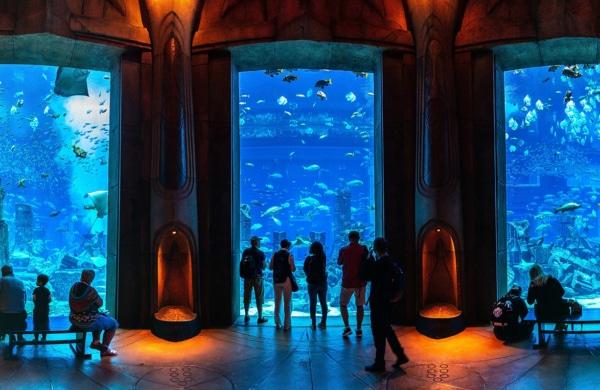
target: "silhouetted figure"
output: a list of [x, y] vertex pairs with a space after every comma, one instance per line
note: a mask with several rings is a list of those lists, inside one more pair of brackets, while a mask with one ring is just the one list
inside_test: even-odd
[[[23, 282], [15, 277], [13, 271], [12, 266], [8, 265], [4, 265], [1, 269], [0, 288], [0, 334], [9, 333], [12, 331], [22, 331], [26, 329], [26, 322], [27, 314], [25, 310], [26, 293]], [[18, 335], [18, 339], [23, 340], [22, 335]]]
[[351, 231], [348, 235], [350, 244], [340, 249], [337, 263], [342, 266], [342, 288], [340, 294], [340, 309], [345, 328], [343, 332], [343, 337], [348, 337], [352, 332], [349, 323], [348, 305], [353, 295], [355, 297], [356, 311], [357, 318], [356, 333], [357, 337], [362, 337], [362, 325], [364, 314], [364, 308], [367, 282], [362, 278], [361, 271], [361, 266], [368, 256], [368, 249], [364, 246], [359, 244], [360, 237], [358, 231]]
[[[102, 357], [107, 356], [115, 356], [119, 354], [116, 351], [110, 348], [110, 343], [115, 334], [118, 327], [117, 321], [108, 315], [99, 312], [100, 307], [103, 305], [103, 301], [96, 290], [91, 284], [95, 277], [95, 272], [89, 269], [82, 271], [80, 282], [76, 282], [72, 287], [69, 294], [69, 298], [70, 314], [69, 318], [74, 327], [84, 330], [92, 332], [93, 338], [90, 348], [99, 350]], [[100, 335], [103, 330], [104, 332], [102, 344], [100, 341]]]
[[245, 323], [249, 322], [250, 318], [248, 313], [251, 300], [252, 290], [254, 289], [255, 298], [258, 315], [257, 323], [261, 324], [268, 321], [262, 314], [262, 308], [264, 301], [264, 294], [263, 271], [266, 267], [264, 254], [260, 249], [260, 237], [254, 236], [250, 239], [251, 247], [244, 250], [242, 254], [242, 259], [240, 265], [240, 274], [244, 280], [244, 291], [243, 295], [245, 316]]
[[[36, 283], [37, 287], [33, 290], [33, 300], [34, 304], [33, 315], [33, 323], [35, 331], [45, 331], [49, 330], [49, 304], [51, 301], [51, 295], [49, 290], [45, 287], [49, 280], [48, 276], [44, 274], [40, 274], [37, 278]], [[46, 332], [41, 332], [41, 340], [46, 341]], [[38, 341], [39, 333], [34, 334], [35, 341]]]
[[528, 291], [527, 300], [529, 304], [535, 304], [535, 309], [536, 317], [548, 319], [560, 319], [566, 317], [569, 313], [569, 308], [567, 302], [563, 297], [565, 292], [562, 286], [558, 280], [552, 276], [544, 273], [540, 265], [534, 264], [529, 271], [531, 280]]
[[327, 287], [326, 256], [323, 249], [323, 245], [318, 241], [314, 241], [310, 247], [310, 254], [304, 261], [303, 269], [307, 279], [307, 284], [310, 308], [310, 315], [312, 322], [312, 328], [316, 329], [316, 306], [318, 297], [321, 307], [322, 317], [318, 326], [322, 329], [326, 328], [326, 324], [328, 308], [327, 303]]
[[278, 329], [282, 328], [280, 314], [281, 301], [283, 296], [284, 304], [284, 319], [283, 330], [288, 331], [291, 327], [291, 302], [292, 286], [290, 278], [291, 274], [296, 270], [293, 256], [289, 251], [291, 244], [287, 239], [283, 239], [280, 243], [281, 249], [272, 256], [269, 267], [273, 272], [273, 276], [275, 299], [275, 308], [274, 312], [276, 328]]
[[534, 322], [522, 322], [528, 313], [528, 308], [521, 296], [522, 290], [520, 286], [514, 285], [507, 294], [500, 298], [492, 310], [491, 319], [495, 336], [500, 340], [509, 342], [516, 341], [528, 338], [532, 331]]
[[371, 287], [369, 301], [371, 312], [371, 326], [376, 352], [375, 363], [365, 367], [365, 370], [375, 372], [385, 371], [385, 359], [386, 339], [397, 358], [396, 364], [392, 365], [396, 368], [409, 361], [391, 326], [391, 310], [392, 306], [390, 301], [394, 296], [396, 292], [394, 288], [394, 276], [399, 265], [397, 265], [387, 252], [387, 243], [385, 239], [380, 237], [375, 239], [373, 246], [376, 259], [369, 259], [366, 265], [366, 276], [371, 282]]

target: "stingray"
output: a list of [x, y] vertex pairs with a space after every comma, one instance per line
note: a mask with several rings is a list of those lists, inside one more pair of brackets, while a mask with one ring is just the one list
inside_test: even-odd
[[77, 95], [89, 96], [87, 82], [90, 71], [78, 68], [59, 67], [57, 71], [55, 82], [54, 93], [61, 96], [67, 97]]
[[97, 218], [102, 218], [107, 215], [108, 210], [108, 191], [104, 190], [96, 191], [85, 194], [85, 198], [90, 198], [93, 204], [93, 205], [97, 212]]

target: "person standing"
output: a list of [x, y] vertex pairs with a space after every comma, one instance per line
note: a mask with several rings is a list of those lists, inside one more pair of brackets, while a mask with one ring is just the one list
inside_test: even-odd
[[[48, 276], [44, 274], [40, 274], [37, 278], [36, 283], [37, 287], [33, 290], [33, 300], [34, 304], [33, 317], [34, 331], [42, 331], [41, 336], [42, 341], [46, 341], [46, 335], [45, 331], [49, 330], [49, 304], [51, 301], [51, 292], [45, 287], [49, 280]], [[34, 338], [36, 342], [38, 341], [39, 333], [35, 333]]]
[[[12, 266], [8, 265], [4, 265], [1, 269], [0, 288], [0, 334], [9, 333], [12, 331], [21, 331], [25, 330], [27, 326], [26, 322], [27, 314], [25, 310], [26, 294], [23, 282], [15, 277]], [[18, 339], [22, 342], [23, 336], [19, 334]]]
[[275, 308], [274, 312], [276, 328], [281, 329], [282, 327], [280, 315], [280, 311], [282, 296], [284, 303], [284, 319], [283, 330], [288, 331], [291, 327], [291, 304], [292, 286], [290, 277], [296, 269], [293, 256], [290, 252], [291, 243], [286, 238], [280, 241], [280, 250], [273, 254], [268, 268], [273, 271], [273, 276], [275, 300]]
[[367, 277], [371, 282], [371, 287], [369, 301], [371, 313], [371, 326], [376, 352], [375, 362], [371, 365], [365, 367], [365, 371], [376, 372], [385, 371], [385, 359], [386, 339], [397, 358], [396, 364], [392, 365], [396, 368], [409, 361], [394, 331], [391, 326], [391, 305], [390, 301], [396, 293], [394, 289], [394, 278], [398, 273], [402, 273], [400, 266], [390, 257], [387, 251], [387, 241], [383, 238], [379, 237], [374, 240], [373, 247], [375, 253], [376, 259], [369, 259], [367, 265]]
[[326, 256], [324, 252], [323, 246], [320, 242], [316, 241], [310, 245], [310, 254], [304, 261], [303, 269], [306, 276], [310, 308], [310, 315], [312, 323], [312, 329], [316, 329], [316, 312], [317, 296], [318, 296], [321, 308], [322, 315], [321, 320], [318, 325], [320, 329], [325, 329], [328, 309], [326, 295], [327, 297], [327, 287]]
[[363, 262], [368, 257], [368, 249], [364, 246], [359, 244], [360, 234], [356, 231], [350, 231], [348, 237], [350, 244], [340, 249], [337, 263], [342, 266], [342, 287], [340, 295], [340, 309], [345, 328], [343, 332], [343, 337], [347, 337], [352, 334], [349, 322], [348, 305], [353, 295], [355, 297], [356, 311], [356, 337], [362, 337], [362, 325], [364, 314], [364, 309], [366, 290], [366, 281], [362, 279], [360, 270]]
[[264, 301], [264, 294], [263, 271], [266, 267], [264, 254], [260, 249], [260, 237], [254, 236], [250, 239], [251, 247], [244, 250], [242, 256], [242, 260], [240, 264], [240, 274], [244, 279], [244, 306], [245, 316], [244, 320], [246, 324], [250, 321], [249, 312], [249, 308], [251, 300], [252, 290], [254, 289], [255, 298], [258, 315], [257, 323], [260, 324], [267, 322], [267, 319], [262, 316], [262, 308]]

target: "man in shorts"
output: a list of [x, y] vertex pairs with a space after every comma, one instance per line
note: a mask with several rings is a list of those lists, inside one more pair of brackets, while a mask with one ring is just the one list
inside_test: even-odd
[[361, 338], [362, 334], [361, 328], [364, 315], [364, 308], [367, 282], [361, 278], [361, 265], [363, 261], [368, 255], [368, 249], [364, 246], [359, 244], [360, 237], [358, 231], [351, 231], [348, 236], [350, 244], [340, 249], [338, 259], [338, 265], [342, 265], [342, 287], [340, 297], [340, 309], [345, 328], [343, 332], [343, 337], [347, 337], [353, 333], [349, 325], [348, 305], [353, 295], [355, 298], [357, 320], [356, 321], [356, 336]]

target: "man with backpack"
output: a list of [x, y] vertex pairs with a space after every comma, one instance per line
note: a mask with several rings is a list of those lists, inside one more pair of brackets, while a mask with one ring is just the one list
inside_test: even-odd
[[249, 322], [250, 318], [248, 313], [251, 300], [252, 289], [254, 289], [256, 303], [258, 314], [257, 324], [267, 323], [267, 319], [262, 316], [262, 308], [264, 296], [263, 271], [266, 265], [264, 253], [259, 249], [260, 245], [260, 237], [254, 236], [250, 239], [251, 247], [244, 250], [242, 256], [240, 263], [240, 275], [244, 280], [244, 297], [245, 323]]
[[361, 268], [368, 255], [368, 250], [366, 246], [359, 244], [359, 233], [356, 231], [350, 231], [348, 237], [350, 244], [340, 249], [337, 263], [342, 266], [342, 286], [340, 294], [340, 311], [345, 327], [342, 335], [346, 338], [352, 333], [349, 323], [348, 305], [352, 297], [355, 296], [356, 312], [356, 337], [362, 337], [362, 325], [364, 314], [364, 309], [366, 290], [366, 282], [361, 274]]
[[528, 313], [528, 309], [524, 301], [521, 297], [522, 289], [517, 285], [513, 285], [509, 292], [498, 300], [492, 309], [491, 318], [494, 333], [497, 339], [510, 342], [525, 339], [529, 337], [533, 329], [534, 322], [522, 322]]
[[374, 239], [373, 246], [376, 259], [368, 258], [366, 268], [366, 276], [371, 282], [371, 287], [369, 301], [371, 312], [371, 325], [376, 352], [375, 363], [365, 367], [365, 371], [376, 372], [385, 371], [385, 359], [386, 339], [397, 358], [396, 362], [393, 366], [397, 368], [409, 361], [391, 326], [391, 305], [399, 300], [405, 287], [405, 278], [403, 270], [397, 260], [391, 258], [387, 251], [387, 241], [381, 237]]

